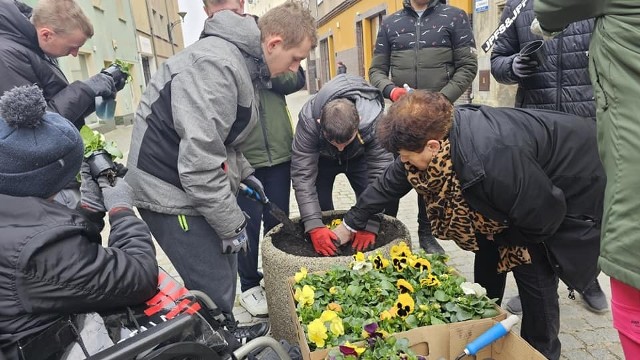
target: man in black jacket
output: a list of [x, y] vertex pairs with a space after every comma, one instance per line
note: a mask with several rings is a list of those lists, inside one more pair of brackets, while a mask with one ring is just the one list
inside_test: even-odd
[[[532, 42], [543, 38], [530, 32], [530, 26], [534, 18], [533, 1], [528, 1], [513, 24], [497, 37], [491, 56], [491, 70], [494, 77], [498, 82], [506, 84], [517, 84], [518, 88], [515, 101], [515, 107], [522, 108], [556, 110], [595, 120], [595, 102], [588, 69], [589, 61], [588, 53], [590, 40], [594, 25], [594, 20], [590, 19], [573, 23], [557, 37], [545, 41], [543, 47], [544, 63], [538, 63], [530, 57], [519, 55], [521, 49]], [[597, 312], [606, 312], [608, 308], [606, 297], [597, 280], [581, 294], [588, 309]], [[507, 302], [506, 309], [518, 315], [522, 310], [519, 297], [515, 296]], [[502, 21], [512, 15], [513, 9], [520, 4], [522, 0], [508, 0], [503, 12]]]
[[[95, 181], [88, 172], [84, 170], [81, 190], [83, 207], [79, 210], [73, 210], [52, 200], [53, 196], [78, 174], [83, 158], [83, 144], [78, 131], [70, 122], [55, 113], [45, 112], [46, 104], [39, 89], [35, 86], [16, 88], [5, 93], [0, 99], [0, 205], [0, 317], [0, 351], [10, 360], [18, 360], [18, 352], [39, 354], [44, 358], [59, 358], [52, 355], [64, 352], [67, 345], [76, 339], [69, 324], [70, 314], [109, 310], [142, 303], [155, 294], [157, 289], [158, 269], [150, 231], [144, 222], [137, 218], [132, 209], [133, 191], [122, 178], [117, 178], [113, 187], [104, 176]], [[111, 227], [107, 249], [101, 245], [100, 228], [87, 218], [103, 217], [108, 211]], [[47, 331], [56, 333], [47, 339], [38, 338]]]
[[[384, 109], [384, 102], [380, 91], [370, 85], [362, 77], [345, 74], [340, 74], [324, 85], [320, 91], [304, 105], [300, 113], [292, 148], [291, 177], [302, 221], [317, 253], [326, 256], [335, 255], [337, 237], [322, 221], [322, 211], [333, 210], [332, 191], [335, 177], [342, 172], [346, 175], [357, 196], [363, 191], [367, 184], [373, 181], [393, 159], [392, 154], [381, 148], [375, 138], [375, 126]], [[395, 216], [399, 202], [394, 201], [385, 206], [385, 214]]]
[[0, 0], [0, 79], [0, 95], [16, 86], [36, 84], [42, 89], [49, 111], [56, 112], [72, 122], [78, 129], [84, 125], [84, 118], [95, 111], [95, 96], [114, 97], [117, 91], [114, 81], [109, 75], [99, 73], [86, 80], [69, 83], [58, 65], [57, 58], [70, 55], [75, 56], [88, 38], [93, 36], [93, 27], [79, 5], [72, 0], [41, 0], [33, 10], [21, 2], [10, 0]]
[[[386, 17], [381, 24], [376, 40], [376, 45], [371, 65], [369, 69], [369, 77], [372, 84], [383, 92], [384, 96], [392, 101], [396, 101], [407, 92], [404, 83], [414, 89], [421, 89], [440, 92], [453, 103], [465, 92], [475, 78], [477, 70], [477, 57], [475, 41], [467, 14], [461, 9], [442, 3], [438, 0], [404, 0], [402, 9]], [[424, 213], [425, 203], [419, 195], [418, 200], [418, 235], [420, 246], [429, 253], [445, 253], [443, 249], [430, 232], [430, 226]]]

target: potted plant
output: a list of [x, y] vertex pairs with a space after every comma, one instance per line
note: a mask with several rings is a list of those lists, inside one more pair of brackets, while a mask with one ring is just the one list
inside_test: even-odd
[[497, 317], [501, 314], [493, 299], [487, 298], [485, 289], [479, 285], [468, 282], [451, 267], [446, 264], [447, 256], [434, 254], [428, 255], [421, 251], [414, 255], [406, 243], [402, 242], [391, 247], [389, 258], [380, 253], [367, 256], [361, 253], [354, 254], [351, 264], [336, 266], [323, 273], [308, 273], [304, 267], [295, 275], [293, 289], [297, 315], [311, 351], [362, 341], [368, 325], [375, 322], [378, 332], [396, 333], [423, 326], [458, 322], [468, 320]]
[[122, 158], [123, 154], [117, 147], [114, 141], [106, 141], [104, 135], [84, 125], [80, 130], [80, 134], [84, 144], [84, 155], [85, 161], [89, 164], [92, 177], [97, 181], [98, 177], [102, 176], [106, 176], [110, 183], [113, 184], [117, 175], [118, 169], [113, 160], [117, 158]]

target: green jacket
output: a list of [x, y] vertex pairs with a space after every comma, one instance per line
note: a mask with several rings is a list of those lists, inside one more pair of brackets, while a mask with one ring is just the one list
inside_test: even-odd
[[390, 15], [384, 19], [377, 36], [373, 59], [369, 72], [370, 83], [382, 91], [386, 98], [390, 98], [390, 93], [396, 86], [402, 87], [405, 83], [413, 88], [441, 92], [452, 102], [458, 99], [471, 84], [477, 73], [477, 57], [475, 41], [467, 14], [461, 9], [433, 1], [420, 17], [413, 9], [408, 0], [405, 0], [403, 9]]
[[289, 112], [287, 106], [285, 96], [303, 88], [306, 81], [304, 70], [300, 67], [297, 73], [289, 72], [272, 79], [272, 89], [260, 89], [259, 121], [243, 145], [242, 151], [246, 158], [254, 168], [268, 167], [280, 164], [291, 160], [291, 146], [293, 138], [293, 129]]
[[596, 100], [596, 114], [599, 152], [607, 176], [599, 264], [604, 273], [635, 288], [640, 288], [640, 223], [637, 218], [640, 213], [640, 183], [638, 176], [640, 172], [640, 152], [637, 147], [640, 136], [640, 123], [637, 118], [640, 113], [640, 103], [637, 98], [640, 92], [640, 9], [640, 0], [535, 0], [534, 10], [542, 28], [549, 31], [563, 30], [569, 23], [596, 16], [596, 21], [589, 50], [590, 74]]

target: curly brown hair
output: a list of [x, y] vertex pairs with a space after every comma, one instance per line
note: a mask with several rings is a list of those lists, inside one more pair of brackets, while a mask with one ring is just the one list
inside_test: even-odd
[[400, 149], [415, 152], [422, 152], [428, 140], [443, 140], [451, 129], [453, 106], [445, 96], [440, 93], [421, 90], [416, 90], [403, 96], [389, 107], [388, 111], [378, 122], [376, 130], [377, 138], [380, 145], [391, 152], [397, 153]]

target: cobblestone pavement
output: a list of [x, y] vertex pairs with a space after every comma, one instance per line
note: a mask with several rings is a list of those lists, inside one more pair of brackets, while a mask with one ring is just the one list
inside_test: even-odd
[[[617, 334], [612, 325], [611, 313], [599, 314], [592, 313], [584, 308], [582, 299], [578, 295], [575, 301], [568, 299], [568, 292], [561, 282], [559, 293], [561, 308], [561, 322], [560, 337], [562, 344], [562, 359], [588, 360], [593, 359], [624, 359]], [[412, 247], [418, 250], [417, 233], [417, 204], [416, 195], [413, 191], [400, 200], [398, 217], [410, 230], [412, 238]], [[450, 263], [469, 279], [473, 279], [473, 254], [459, 249], [452, 241], [441, 241], [442, 245], [451, 258]], [[355, 202], [355, 196], [346, 178], [341, 174], [336, 180], [333, 196], [336, 209], [349, 209]], [[127, 156], [132, 126], [120, 126], [115, 130], [104, 135], [109, 139], [115, 141]], [[287, 99], [295, 126], [298, 112], [309, 96], [305, 90], [288, 96]], [[236, 302], [234, 313], [238, 321], [242, 323], [252, 323], [266, 320], [253, 317]], [[160, 266], [173, 275], [178, 277], [177, 273], [160, 247], [156, 246]], [[517, 294], [517, 289], [513, 277], [509, 274], [504, 304], [511, 297]], [[605, 293], [610, 299], [610, 289], [609, 278], [602, 273], [598, 278]], [[291, 203], [291, 217], [299, 216], [297, 205], [292, 190]], [[238, 282], [238, 295], [240, 290]]]

